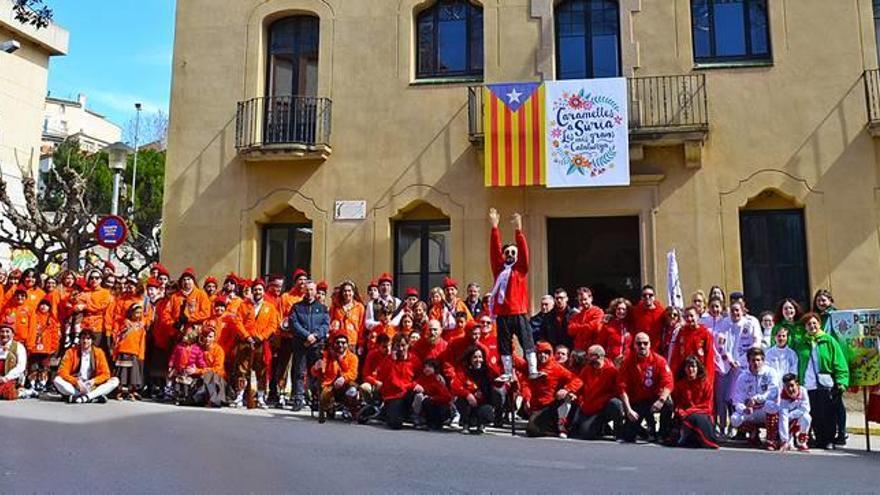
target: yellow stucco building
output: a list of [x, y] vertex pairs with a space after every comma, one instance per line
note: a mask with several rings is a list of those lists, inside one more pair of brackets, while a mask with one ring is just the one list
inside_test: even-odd
[[[880, 122], [880, 80], [877, 75], [876, 4], [870, 0], [736, 0], [188, 0], [178, 2], [164, 211], [163, 260], [175, 271], [191, 265], [201, 274], [235, 271], [251, 276], [303, 266], [332, 283], [350, 277], [361, 284], [383, 271], [396, 273], [400, 288], [411, 285], [426, 290], [448, 273], [463, 282], [476, 281], [489, 289], [487, 209], [494, 205], [505, 215], [522, 211], [530, 247], [532, 300], [555, 286], [593, 285], [603, 301], [615, 294], [634, 296], [642, 283], [654, 283], [664, 295], [667, 251], [676, 249], [685, 292], [718, 284], [728, 291], [744, 289], [753, 308], [770, 306], [785, 294], [804, 300], [818, 287], [830, 288], [842, 307], [880, 306], [880, 190], [874, 124]], [[492, 188], [484, 187], [481, 83], [626, 76], [629, 89], [631, 186], [588, 189]]]

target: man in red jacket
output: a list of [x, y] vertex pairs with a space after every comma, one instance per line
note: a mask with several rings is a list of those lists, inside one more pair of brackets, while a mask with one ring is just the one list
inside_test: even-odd
[[603, 324], [603, 320], [605, 315], [603, 310], [593, 304], [593, 295], [591, 289], [587, 287], [579, 287], [577, 292], [579, 307], [579, 312], [572, 316], [568, 324], [568, 332], [573, 341], [573, 349], [578, 350], [585, 351], [595, 343]]
[[[663, 357], [651, 350], [650, 339], [646, 333], [640, 331], [634, 339], [635, 350], [624, 362], [619, 372], [619, 381], [626, 422], [622, 430], [621, 437], [624, 442], [635, 442], [642, 420], [647, 422], [649, 441], [657, 440], [655, 414], [660, 413], [662, 418], [672, 416], [672, 402], [670, 398], [673, 387], [672, 373]], [[660, 422], [660, 437], [665, 438], [670, 425]]]
[[587, 351], [587, 364], [582, 368], [579, 378], [582, 386], [578, 393], [578, 410], [573, 425], [572, 430], [578, 438], [588, 440], [598, 439], [602, 437], [604, 429], [609, 422], [613, 423], [615, 437], [619, 435], [623, 416], [623, 405], [620, 399], [621, 392], [618, 380], [618, 370], [606, 356], [605, 350], [599, 345], [592, 345]]
[[503, 367], [503, 374], [499, 377], [499, 381], [509, 381], [514, 377], [513, 360], [513, 336], [516, 335], [523, 350], [528, 366], [530, 378], [534, 379], [540, 377], [528, 315], [529, 308], [528, 297], [527, 278], [529, 267], [529, 254], [525, 236], [522, 231], [522, 216], [518, 213], [514, 213], [512, 219], [515, 230], [516, 245], [502, 245], [499, 227], [500, 216], [495, 208], [490, 208], [489, 215], [492, 227], [490, 241], [490, 263], [495, 280], [490, 299], [490, 314], [496, 317], [499, 349]]
[[663, 325], [663, 316], [665, 308], [656, 296], [656, 292], [653, 286], [649, 285], [645, 285], [642, 289], [641, 294], [641, 300], [638, 304], [634, 305], [631, 311], [632, 331], [636, 333], [643, 332], [647, 334], [652, 342], [652, 351], [658, 351], [661, 341], [661, 337]]
[[436, 320], [429, 320], [427, 327], [427, 334], [413, 344], [410, 351], [423, 362], [429, 359], [438, 359], [449, 345], [442, 337], [442, 326], [440, 322]]
[[373, 383], [378, 389], [384, 402], [386, 415], [386, 422], [390, 429], [401, 429], [405, 418], [409, 418], [414, 395], [415, 379], [420, 372], [422, 365], [416, 357], [409, 353], [409, 341], [407, 336], [401, 333], [394, 336], [392, 340], [392, 355], [381, 363], [376, 371]]
[[580, 380], [572, 373], [553, 358], [553, 346], [547, 342], [541, 341], [536, 344], [536, 348], [539, 371], [543, 372], [543, 376], [533, 380], [529, 378], [528, 383], [531, 394], [529, 409], [531, 413], [526, 430], [527, 436], [534, 437], [554, 435], [567, 439], [567, 420], [575, 394], [581, 387]]

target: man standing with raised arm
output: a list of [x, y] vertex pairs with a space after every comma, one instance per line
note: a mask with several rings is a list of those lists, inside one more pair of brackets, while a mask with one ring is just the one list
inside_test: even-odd
[[492, 225], [490, 243], [490, 261], [495, 282], [492, 290], [490, 302], [490, 314], [496, 318], [498, 334], [498, 344], [503, 366], [503, 374], [498, 378], [502, 381], [510, 381], [513, 377], [513, 336], [516, 335], [524, 352], [528, 364], [529, 378], [536, 379], [543, 375], [538, 370], [534, 344], [528, 319], [529, 310], [527, 280], [529, 265], [529, 254], [525, 236], [522, 231], [522, 216], [518, 213], [513, 213], [512, 220], [515, 231], [515, 245], [509, 244], [502, 246], [500, 231], [498, 227], [500, 216], [495, 208], [490, 208], [489, 217]]

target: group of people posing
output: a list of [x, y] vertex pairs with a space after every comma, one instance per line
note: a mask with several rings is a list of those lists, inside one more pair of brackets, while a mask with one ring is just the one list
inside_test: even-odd
[[487, 425], [527, 419], [527, 435], [659, 441], [669, 445], [717, 448], [719, 440], [738, 437], [769, 449], [829, 448], [845, 442], [846, 412], [841, 399], [849, 378], [846, 359], [836, 340], [824, 331], [833, 300], [828, 290], [817, 291], [811, 311], [804, 314], [796, 300], [784, 299], [775, 312], [752, 315], [741, 292], [726, 298], [720, 287], [694, 293], [688, 308], [663, 307], [651, 285], [642, 287], [640, 302], [614, 298], [606, 311], [594, 305], [590, 288], [577, 288], [577, 304], [570, 304], [565, 289], [543, 297], [539, 313], [530, 316], [527, 283], [529, 253], [519, 214], [512, 215], [516, 242], [502, 246], [498, 212], [491, 211], [490, 261], [495, 284], [487, 295], [473, 282], [461, 291], [458, 282], [448, 277], [423, 300], [416, 289], [407, 288], [400, 299], [393, 294], [394, 280], [387, 272], [368, 284], [364, 296], [350, 279], [331, 288], [298, 269], [288, 290], [279, 274], [252, 281], [231, 273], [221, 280], [208, 276], [200, 285], [192, 268], [173, 279], [161, 263], [153, 266], [146, 281], [116, 275], [113, 265], [88, 270], [83, 278], [68, 270], [56, 278], [42, 277], [33, 270], [6, 272], [0, 295], [0, 398], [8, 400], [56, 393], [75, 403], [141, 399], [142, 395], [187, 405], [304, 409], [315, 409], [321, 422], [338, 415], [362, 423], [380, 421], [397, 430], [407, 423], [425, 429], [455, 428], [478, 435]]

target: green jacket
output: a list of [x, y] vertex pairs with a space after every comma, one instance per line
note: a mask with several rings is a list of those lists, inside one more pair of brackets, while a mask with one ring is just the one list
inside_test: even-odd
[[797, 354], [798, 360], [798, 378], [800, 383], [803, 383], [804, 377], [810, 357], [812, 346], [804, 327], [800, 322], [796, 322], [780, 321], [772, 329], [771, 335], [774, 340], [779, 329], [785, 327], [788, 331], [788, 346]]
[[818, 358], [818, 373], [830, 374], [834, 379], [836, 385], [845, 388], [849, 386], [849, 370], [846, 358], [837, 340], [827, 333], [820, 331], [816, 336], [808, 340], [811, 347], [811, 352], [807, 359], [814, 359], [812, 355], [812, 348], [815, 347]]

